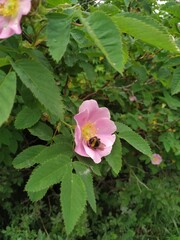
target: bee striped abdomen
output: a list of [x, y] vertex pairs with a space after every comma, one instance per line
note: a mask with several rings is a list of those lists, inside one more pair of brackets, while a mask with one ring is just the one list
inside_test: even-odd
[[103, 150], [105, 146], [102, 142], [101, 144], [101, 140], [96, 136], [95, 136], [91, 138], [90, 138], [87, 143], [88, 147], [92, 148], [93, 149], [99, 149]]

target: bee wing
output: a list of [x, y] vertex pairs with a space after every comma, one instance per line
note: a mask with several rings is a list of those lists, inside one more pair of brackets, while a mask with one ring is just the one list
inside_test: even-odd
[[106, 145], [102, 143], [101, 142], [98, 148], [98, 149], [103, 150], [105, 150], [103, 149], [107, 146]]

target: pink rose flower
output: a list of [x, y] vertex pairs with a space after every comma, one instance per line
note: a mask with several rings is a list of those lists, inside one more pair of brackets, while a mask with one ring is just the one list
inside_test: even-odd
[[27, 15], [29, 12], [31, 8], [31, 0], [0, 0], [0, 39], [4, 39], [9, 37], [15, 34], [20, 34], [21, 32], [20, 21], [22, 17], [22, 15]]
[[116, 130], [116, 126], [112, 120], [110, 120], [110, 113], [108, 109], [104, 107], [99, 107], [95, 100], [88, 100], [83, 102], [79, 108], [79, 113], [74, 116], [75, 122], [76, 120], [77, 125], [75, 129], [75, 142], [76, 146], [75, 148], [75, 152], [82, 156], [92, 158], [95, 163], [100, 163], [102, 157], [109, 155], [112, 149], [112, 145], [114, 144], [116, 136], [113, 134]]
[[137, 100], [136, 96], [133, 95], [129, 97], [129, 100], [132, 102], [136, 102]]
[[162, 158], [158, 153], [157, 155], [156, 153], [152, 155], [151, 162], [153, 165], [158, 165], [162, 162]]

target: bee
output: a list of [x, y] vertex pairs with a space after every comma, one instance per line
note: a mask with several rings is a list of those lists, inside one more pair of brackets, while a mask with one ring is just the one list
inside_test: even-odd
[[89, 147], [96, 150], [97, 149], [103, 150], [105, 148], [105, 144], [101, 143], [101, 141], [97, 136], [93, 136], [95, 137], [90, 138], [87, 143], [88, 147]]

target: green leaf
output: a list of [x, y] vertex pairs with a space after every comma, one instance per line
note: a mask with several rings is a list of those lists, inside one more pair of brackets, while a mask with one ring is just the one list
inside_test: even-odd
[[7, 66], [5, 65], [10, 65], [10, 63], [8, 59], [8, 57], [0, 57], [0, 67]]
[[164, 94], [164, 99], [163, 97], [159, 97], [159, 98], [164, 100], [167, 104], [169, 107], [170, 108], [174, 110], [178, 110], [176, 109], [180, 108], [180, 103], [179, 99], [175, 96], [172, 97], [165, 89]]
[[68, 235], [71, 233], [74, 227], [85, 208], [86, 202], [86, 197], [87, 199], [85, 187], [81, 177], [76, 174], [73, 174], [70, 169], [64, 176], [62, 181], [61, 190], [61, 199], [60, 197], [61, 203], [63, 216], [65, 224], [65, 228]]
[[31, 201], [34, 202], [42, 199], [45, 195], [48, 189], [43, 189], [43, 190], [36, 192], [28, 192], [28, 195]]
[[118, 123], [117, 121], [116, 125], [118, 130], [118, 134], [119, 138], [124, 139], [126, 141], [135, 148], [139, 151], [151, 158], [152, 157], [152, 153], [149, 145], [140, 135], [135, 132], [130, 128], [124, 124], [122, 123]]
[[180, 67], [177, 67], [174, 71], [173, 76], [171, 88], [171, 93], [172, 95], [176, 94], [180, 92]]
[[58, 157], [61, 158], [65, 155], [65, 156], [69, 157], [69, 160], [71, 158], [73, 153], [72, 150], [72, 146], [67, 142], [63, 141], [63, 142], [56, 144], [50, 145], [52, 146], [47, 147], [40, 145], [30, 147], [26, 149], [18, 155], [16, 157], [13, 162], [13, 166], [18, 169], [24, 168], [28, 168], [32, 166], [36, 163], [38, 163], [42, 164], [50, 160]]
[[63, 141], [63, 142], [51, 145], [51, 146], [45, 148], [35, 157], [34, 161], [37, 163], [43, 164], [48, 161], [54, 158], [65, 156], [69, 158], [69, 159], [71, 158], [73, 154], [72, 147], [68, 142]]
[[180, 4], [177, 3], [177, 1], [175, 2], [165, 2], [167, 3], [162, 6], [162, 10], [163, 10], [170, 13], [178, 18], [180, 18]]
[[[98, 6], [98, 10], [105, 12], [107, 15], [111, 16], [119, 13], [119, 8], [116, 6], [110, 3], [111, 4], [99, 4]], [[97, 6], [95, 6], [94, 9], [95, 11], [97, 8]]]
[[32, 109], [28, 107], [25, 106], [18, 114], [16, 117], [15, 123], [15, 127], [18, 129], [23, 129], [28, 128], [32, 126], [40, 119], [41, 115], [41, 114], [40, 110], [36, 108], [37, 109]]
[[46, 0], [47, 3], [55, 7], [56, 6], [58, 6], [60, 4], [64, 4], [67, 3], [65, 4], [70, 3], [72, 2], [69, 0]]
[[7, 120], [11, 112], [14, 102], [16, 91], [16, 76], [14, 72], [11, 72], [9, 73], [0, 79], [0, 126]]
[[106, 160], [110, 166], [111, 166], [113, 171], [114, 171], [117, 176], [120, 171], [122, 166], [122, 146], [120, 141], [119, 138], [116, 137], [116, 140], [113, 146], [112, 151], [106, 158]]
[[23, 59], [24, 60], [19, 60], [14, 63], [11, 61], [12, 66], [19, 76], [21, 80], [27, 88], [29, 88], [31, 91], [44, 107], [51, 113], [55, 116], [62, 119], [64, 110], [63, 109], [63, 104], [60, 95], [58, 87], [55, 84], [54, 78], [52, 73], [44, 66], [40, 64], [40, 63], [33, 60]]
[[170, 50], [168, 51], [174, 52], [178, 52], [179, 50], [176, 44], [171, 35], [167, 32], [166, 28], [153, 19], [149, 17], [145, 16], [141, 16], [137, 14], [131, 13], [122, 13], [120, 14], [112, 17], [114, 21], [122, 32], [127, 33], [138, 39], [139, 39], [145, 42], [153, 45], [161, 49]]
[[55, 61], [56, 60], [57, 62], [61, 59], [65, 52], [68, 44], [69, 43], [70, 33], [71, 19], [70, 17], [63, 14], [55, 13], [53, 14], [49, 14], [48, 16], [47, 35], [47, 46], [49, 47], [49, 51]]
[[93, 184], [93, 180], [90, 169], [86, 166], [80, 162], [76, 161], [72, 163], [74, 164], [73, 165], [76, 171], [76, 173], [78, 173], [83, 181], [84, 182], [87, 194], [87, 200], [89, 203], [91, 207], [94, 211], [95, 213], [96, 211], [96, 203], [94, 191]]
[[87, 37], [84, 31], [81, 30], [83, 29], [72, 29], [71, 31], [71, 35], [78, 44], [80, 48], [91, 46], [91, 42]]
[[55, 184], [59, 183], [62, 179], [67, 170], [67, 165], [70, 164], [70, 160], [69, 157], [65, 156], [60, 156], [62, 157], [57, 156], [56, 158], [53, 158], [46, 162], [42, 165], [39, 166], [34, 169], [26, 185], [25, 190], [28, 192], [37, 192], [46, 189]]
[[93, 172], [95, 174], [98, 176], [102, 176], [100, 169], [100, 165], [97, 164], [93, 162], [91, 158], [83, 157], [77, 154], [76, 155], [77, 159], [90, 168]]
[[115, 69], [121, 73], [122, 73], [126, 59], [125, 52], [124, 54], [122, 43], [121, 34], [119, 30], [110, 17], [104, 13], [99, 11], [97, 11], [93, 13], [86, 19], [81, 16], [80, 15], [80, 19], [89, 34], [94, 42], [95, 42], [96, 46], [100, 48], [100, 49], [114, 69]]
[[95, 81], [96, 77], [96, 73], [94, 68], [95, 67], [91, 65], [91, 64], [87, 62], [83, 62], [81, 63], [80, 64], [80, 65], [83, 69], [86, 75], [87, 79], [91, 81]]
[[53, 135], [53, 131], [47, 124], [40, 122], [39, 122], [32, 127], [33, 128], [28, 129], [31, 134], [35, 136], [36, 136], [42, 140], [46, 141], [50, 141], [52, 139]]
[[28, 168], [35, 164], [37, 162], [34, 160], [37, 155], [41, 153], [40, 152], [46, 148], [45, 146], [41, 145], [35, 145], [37, 146], [33, 146], [26, 149], [16, 156], [16, 157], [13, 161], [13, 166], [17, 169]]
[[[3, 152], [11, 152], [11, 153], [15, 154], [15, 151], [16, 153], [18, 147], [17, 138], [17, 131], [15, 131], [11, 128], [9, 128], [5, 125], [0, 128], [0, 156], [1, 162], [2, 160], [2, 156]], [[1, 148], [1, 144], [3, 144], [7, 146], [8, 146], [8, 151], [3, 151], [4, 149], [5, 148]]]

